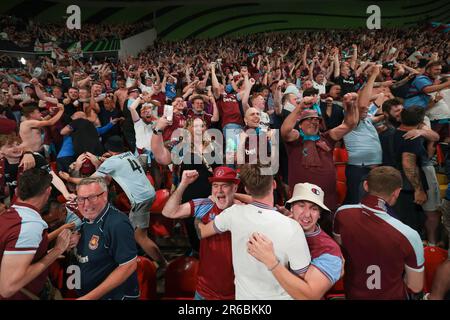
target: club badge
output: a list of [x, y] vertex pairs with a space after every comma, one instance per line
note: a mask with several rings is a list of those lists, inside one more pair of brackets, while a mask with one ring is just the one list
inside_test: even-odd
[[99, 240], [99, 236], [95, 235], [93, 235], [90, 240], [89, 243], [89, 249], [94, 250], [98, 248]]

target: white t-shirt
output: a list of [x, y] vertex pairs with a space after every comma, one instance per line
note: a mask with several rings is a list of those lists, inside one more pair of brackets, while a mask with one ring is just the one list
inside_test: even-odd
[[139, 87], [140, 88], [142, 92], [146, 92], [151, 95], [153, 95], [153, 90], [152, 86], [147, 86], [141, 83]]
[[311, 261], [311, 257], [304, 233], [298, 222], [279, 213], [266, 205], [258, 203], [253, 203], [246, 205], [234, 205], [215, 217], [214, 222], [215, 229], [221, 232], [231, 231], [233, 264], [235, 275], [236, 300], [291, 300], [292, 298], [281, 286], [271, 272], [260, 262], [247, 252], [247, 243], [252, 233], [257, 232], [267, 236], [273, 243], [276, 256], [284, 266], [289, 266], [298, 275], [306, 272]]
[[326, 87], [325, 83], [320, 84], [313, 80], [312, 83], [313, 81], [313, 87], [318, 90], [319, 90], [319, 95], [327, 93], [326, 92]]
[[[447, 89], [440, 92], [443, 97], [443, 99], [439, 100], [432, 108], [427, 110], [426, 114], [432, 122], [434, 120], [450, 119], [450, 107], [447, 103], [446, 101], [450, 95], [450, 90]], [[437, 92], [434, 92], [429, 95], [434, 99], [437, 94]], [[445, 99], [446, 97], [447, 95], [447, 99]]]
[[136, 146], [137, 148], [151, 150], [151, 138], [153, 133], [154, 123], [147, 124], [141, 119], [134, 123], [134, 125], [136, 142]]

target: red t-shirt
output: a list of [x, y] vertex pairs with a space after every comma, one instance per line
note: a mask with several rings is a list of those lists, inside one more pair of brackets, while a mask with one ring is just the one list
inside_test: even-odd
[[222, 93], [217, 102], [217, 106], [219, 111], [219, 115], [221, 120], [221, 124], [222, 128], [227, 124], [232, 123], [243, 125], [243, 121], [240, 109], [240, 104], [241, 102], [237, 100], [237, 94], [232, 94]]
[[183, 114], [179, 113], [174, 113], [173, 116], [172, 123], [171, 125], [166, 127], [163, 132], [163, 141], [165, 142], [171, 140], [172, 133], [177, 129], [179, 128], [183, 128], [185, 124], [186, 120], [186, 118]]
[[164, 111], [164, 106], [166, 102], [166, 95], [162, 92], [157, 93], [159, 94], [155, 94], [151, 96], [152, 101], [153, 100], [156, 100], [160, 102], [161, 104], [162, 105], [158, 106], [158, 116], [160, 117], [163, 115]]
[[[209, 300], [235, 300], [234, 272], [232, 260], [231, 232], [225, 232], [200, 240], [200, 258], [198, 274], [198, 281], [196, 290], [200, 295]], [[214, 220], [214, 218], [222, 212], [209, 198], [195, 199], [190, 201], [191, 211], [192, 216], [199, 219], [206, 224]]]
[[16, 130], [17, 125], [15, 121], [10, 119], [4, 118], [0, 118], [0, 134], [9, 134], [15, 132]]
[[211, 126], [211, 123], [212, 115], [205, 112], [203, 112], [200, 114], [196, 114], [193, 109], [189, 109], [187, 113], [187, 118], [199, 118], [203, 119], [206, 123], [207, 128], [208, 130]]
[[417, 272], [423, 271], [424, 255], [422, 242], [417, 232], [397, 219], [388, 214], [387, 206], [384, 200], [372, 195], [368, 195], [362, 199], [361, 203], [357, 205], [346, 205], [339, 208], [335, 215], [333, 233], [340, 236], [345, 260], [345, 266], [344, 285], [347, 299], [363, 299], [372, 300], [376, 299], [391, 300], [407, 299], [407, 288], [403, 278], [405, 267]]
[[320, 166], [305, 168], [302, 164], [303, 157], [308, 156], [308, 152], [305, 149], [301, 138], [291, 142], [287, 142], [286, 145], [288, 157], [288, 171], [289, 173], [288, 182], [291, 193], [296, 183], [304, 183], [306, 182], [317, 185], [322, 188], [325, 194], [325, 205], [332, 211], [336, 209], [337, 205], [336, 174], [335, 164], [333, 158], [333, 150], [336, 142], [330, 137], [328, 132], [320, 133], [321, 139], [325, 141], [325, 142], [331, 150], [327, 152], [317, 146], [317, 150], [320, 161]]
[[[48, 244], [47, 230], [48, 226], [41, 217], [36, 208], [26, 204], [17, 202], [4, 213], [0, 215], [0, 265], [4, 255], [31, 254], [35, 254], [31, 264], [35, 263], [45, 256], [47, 252]], [[48, 274], [48, 270], [46, 270], [24, 287], [34, 294], [39, 295], [43, 288]], [[6, 300], [29, 300], [30, 298], [20, 292], [18, 292]], [[0, 300], [6, 299], [0, 296]]]

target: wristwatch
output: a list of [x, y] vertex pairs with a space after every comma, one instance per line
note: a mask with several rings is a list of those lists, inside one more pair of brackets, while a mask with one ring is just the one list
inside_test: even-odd
[[153, 131], [153, 133], [156, 135], [164, 133], [163, 132], [163, 130], [154, 128]]

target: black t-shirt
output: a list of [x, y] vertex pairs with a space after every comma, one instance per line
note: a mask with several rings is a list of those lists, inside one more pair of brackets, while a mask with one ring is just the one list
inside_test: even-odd
[[[19, 164], [21, 163], [13, 164], [9, 164], [7, 160], [5, 158], [5, 181], [6, 183], [9, 187], [9, 194], [12, 196], [14, 193], [15, 189], [17, 185], [17, 181], [19, 170]], [[36, 164], [35, 167], [38, 168], [42, 169], [48, 172], [52, 171], [51, 170], [50, 167], [48, 163], [44, 157], [38, 153], [33, 153], [33, 156]]]
[[412, 186], [410, 185], [409, 180], [405, 177], [402, 165], [402, 154], [407, 153], [416, 154], [416, 163], [420, 172], [422, 184], [424, 187], [424, 191], [428, 189], [425, 177], [421, 168], [424, 165], [428, 162], [427, 152], [424, 146], [425, 139], [421, 137], [411, 140], [404, 139], [403, 136], [408, 132], [392, 128], [383, 132], [379, 135], [383, 153], [382, 162], [383, 160], [383, 165], [395, 167], [400, 170], [401, 170], [403, 178], [403, 190], [408, 191], [412, 190]]
[[331, 116], [329, 117], [326, 112], [327, 106], [326, 102], [321, 102], [320, 107], [322, 115], [323, 118], [325, 122], [326, 128], [328, 130], [332, 129], [338, 126], [343, 122], [344, 118], [344, 114], [343, 109], [342, 107], [338, 105], [333, 103], [332, 106]]
[[72, 137], [75, 154], [76, 157], [81, 154], [85, 152], [89, 152], [95, 155], [101, 155], [103, 152], [102, 147], [99, 140], [99, 136], [95, 127], [91, 121], [84, 119], [76, 119], [70, 123], [70, 127], [74, 130], [71, 135]]
[[353, 71], [351, 71], [349, 77], [345, 78], [341, 76], [339, 76], [333, 79], [333, 82], [341, 86], [341, 94], [342, 96], [346, 94], [346, 93], [355, 92], [355, 86], [357, 82]]
[[[98, 102], [100, 108], [100, 112], [98, 113], [98, 117], [102, 127], [110, 123], [111, 118], [114, 119], [122, 116], [122, 112], [116, 108], [115, 108], [111, 111], [106, 110], [103, 101], [99, 101], [101, 102]], [[116, 125], [106, 133], [102, 135], [102, 140], [105, 141], [110, 137], [114, 135], [120, 135], [120, 127]]]
[[[203, 164], [200, 158], [197, 154], [187, 153], [183, 158], [183, 162], [180, 166], [180, 178], [182, 175], [184, 170], [197, 170], [199, 176], [193, 183], [188, 186], [183, 194], [182, 199], [182, 203], [198, 198], [208, 198], [211, 194], [211, 190], [212, 186], [208, 179], [210, 177], [212, 177], [212, 173], [210, 172], [205, 164]], [[186, 163], [189, 158], [191, 158], [190, 164]]]

